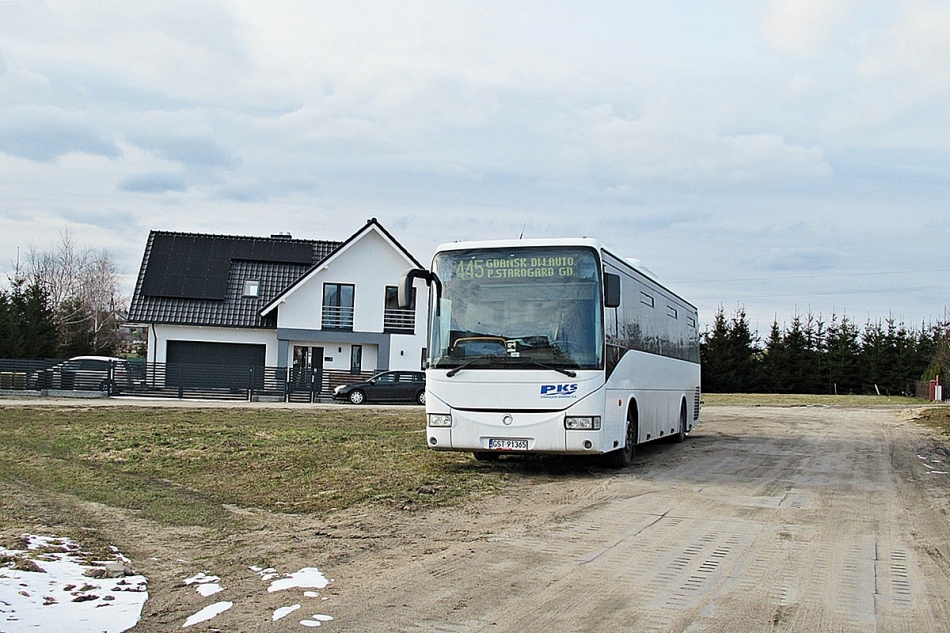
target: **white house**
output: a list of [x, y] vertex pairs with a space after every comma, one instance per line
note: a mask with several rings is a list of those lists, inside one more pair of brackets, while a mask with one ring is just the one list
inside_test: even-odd
[[129, 313], [129, 322], [148, 327], [148, 363], [286, 368], [293, 378], [316, 377], [318, 390], [324, 392], [337, 383], [387, 369], [419, 370], [422, 364], [427, 312], [425, 286], [418, 281], [418, 299], [409, 310], [400, 310], [396, 303], [397, 280], [409, 269], [423, 267], [374, 217], [344, 242], [293, 239], [288, 236], [254, 237], [210, 235], [153, 231], [149, 237]]

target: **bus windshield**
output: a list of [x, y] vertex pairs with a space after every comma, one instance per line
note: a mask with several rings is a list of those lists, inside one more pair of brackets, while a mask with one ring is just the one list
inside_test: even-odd
[[433, 292], [431, 315], [429, 349], [430, 367], [438, 368], [495, 369], [502, 368], [525, 369], [551, 368], [561, 371], [576, 369], [599, 369], [603, 367], [602, 290], [599, 260], [596, 252], [591, 248], [547, 246], [447, 251], [436, 255], [432, 266], [442, 283], [441, 297]]

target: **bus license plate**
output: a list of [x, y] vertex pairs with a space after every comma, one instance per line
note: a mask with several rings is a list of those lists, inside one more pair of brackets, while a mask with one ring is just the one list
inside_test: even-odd
[[490, 438], [488, 441], [488, 448], [494, 450], [528, 450], [528, 440], [524, 439], [517, 440], [507, 439], [498, 439]]

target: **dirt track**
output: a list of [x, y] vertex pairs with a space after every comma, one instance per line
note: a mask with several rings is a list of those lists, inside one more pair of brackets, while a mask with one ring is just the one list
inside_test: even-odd
[[[148, 525], [100, 507], [98, 528], [138, 542], [129, 553], [149, 580], [150, 599], [136, 631], [180, 631], [184, 619], [215, 600], [234, 601], [234, 608], [188, 631], [305, 631], [298, 621], [315, 612], [334, 616], [324, 631], [490, 631], [494, 632], [617, 631], [950, 631], [950, 474], [950, 458], [942, 441], [897, 409], [781, 408], [712, 407], [704, 410], [701, 425], [685, 443], [643, 446], [630, 470], [617, 472], [588, 461], [544, 460], [524, 463], [506, 495], [477, 499], [460, 508], [425, 513], [354, 510], [324, 521], [235, 509], [258, 516], [261, 530], [228, 541], [208, 544], [199, 534], [150, 532]], [[264, 564], [286, 573], [316, 565], [333, 581], [319, 599], [262, 590], [261, 578], [247, 567]], [[201, 570], [220, 575], [226, 591], [211, 598], [202, 598], [180, 581]], [[272, 623], [273, 610], [303, 600], [302, 610]]]
[[335, 629], [349, 631], [914, 631], [950, 631], [950, 532], [947, 517], [948, 475], [931, 474], [922, 456], [935, 471], [950, 470], [946, 452], [922, 429], [901, 419], [898, 410], [810, 408], [707, 408], [702, 426], [685, 445], [660, 445], [641, 451], [634, 467], [624, 473], [566, 468], [547, 483], [513, 488], [511, 495], [396, 529], [404, 534], [384, 549], [363, 554], [334, 569], [340, 595], [334, 601]]

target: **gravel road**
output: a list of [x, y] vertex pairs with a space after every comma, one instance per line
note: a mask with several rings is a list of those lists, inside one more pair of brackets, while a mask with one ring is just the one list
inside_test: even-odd
[[[908, 420], [910, 414], [896, 409], [782, 408], [715, 407], [704, 410], [702, 424], [685, 444], [644, 447], [629, 471], [613, 472], [579, 463], [539, 464], [534, 477], [527, 476], [501, 498], [487, 498], [466, 508], [387, 525], [362, 516], [359, 529], [388, 534], [335, 568], [334, 631], [729, 631], [909, 631], [950, 631], [950, 531], [947, 517], [950, 461], [940, 439]], [[344, 527], [325, 536], [343, 543], [361, 536]]]

